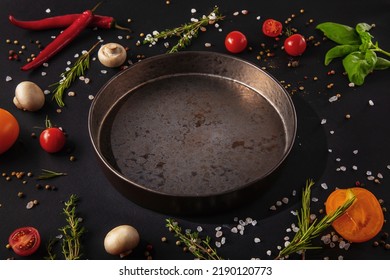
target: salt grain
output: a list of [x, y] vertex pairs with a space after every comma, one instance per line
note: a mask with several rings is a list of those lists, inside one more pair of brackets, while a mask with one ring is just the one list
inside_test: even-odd
[[221, 242], [217, 241], [216, 240], [215, 245], [218, 249], [219, 248], [221, 247]]
[[93, 95], [89, 95], [88, 98], [89, 100], [93, 100], [94, 98], [94, 96]]
[[246, 15], [250, 12], [247, 10], [243, 10], [240, 12], [244, 15]]
[[374, 106], [374, 102], [371, 100], [370, 99], [368, 103], [370, 106]]
[[353, 153], [353, 154], [357, 155], [355, 154], [358, 154], [358, 150], [354, 150]]
[[226, 242], [226, 237], [222, 237], [221, 239], [221, 243], [223, 246]]
[[251, 226], [255, 226], [257, 224], [257, 220], [253, 220], [251, 224], [253, 225]]
[[51, 14], [51, 9], [49, 8], [44, 11], [49, 14], [50, 12]]
[[220, 231], [222, 229], [221, 226], [217, 226], [215, 229], [215, 231]]
[[211, 43], [205, 43], [205, 47], [208, 48], [212, 46]]
[[107, 72], [107, 70], [101, 70], [102, 75], [103, 74], [106, 74]]
[[47, 95], [51, 93], [50, 90], [44, 90], [44, 94]]
[[42, 72], [41, 75], [42, 76], [46, 76], [48, 74], [46, 72]]
[[321, 125], [326, 124], [327, 120], [326, 119], [322, 119], [321, 121]]
[[326, 183], [322, 183], [321, 186], [323, 189], [327, 190], [328, 188], [327, 184]]
[[233, 13], [233, 16], [238, 16], [239, 14], [239, 12], [237, 11]]
[[329, 102], [334, 102], [338, 100], [338, 96], [334, 95], [336, 96], [333, 96], [329, 98]]
[[215, 238], [218, 238], [222, 236], [223, 234], [223, 232], [221, 231], [217, 231], [215, 236], [217, 237]]
[[298, 211], [294, 210], [292, 210], [291, 213], [293, 216], [297, 216], [298, 215]]
[[271, 256], [272, 253], [271, 250], [267, 250], [266, 254], [269, 256]]
[[233, 227], [231, 230], [232, 233], [237, 233], [238, 231], [237, 227]]
[[276, 211], [276, 206], [274, 205], [273, 204], [270, 208], [270, 210], [274, 211], [275, 209]]
[[288, 204], [289, 200], [287, 197], [284, 197], [282, 200], [282, 201], [284, 204]]
[[197, 229], [198, 232], [202, 232], [203, 230], [204, 229], [200, 226], [198, 226]]
[[7, 76], [5, 80], [6, 80], [6, 82], [12, 81], [12, 77], [11, 76]]
[[257, 237], [255, 238], [254, 239], [255, 244], [256, 243], [260, 243], [261, 241], [261, 239]]
[[357, 169], [358, 171], [358, 168], [355, 164], [354, 166], [353, 164], [352, 169], [356, 171]]
[[192, 15], [193, 14], [197, 12], [195, 8], [192, 8], [191, 11]]

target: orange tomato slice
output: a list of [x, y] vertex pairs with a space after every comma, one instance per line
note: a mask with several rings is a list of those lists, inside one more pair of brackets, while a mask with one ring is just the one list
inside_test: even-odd
[[366, 189], [357, 187], [346, 189], [337, 189], [330, 194], [326, 201], [326, 213], [329, 214], [333, 213], [337, 208], [341, 206], [354, 195], [356, 198], [352, 205], [347, 209], [345, 213], [332, 223], [333, 228], [337, 231], [337, 233], [350, 242], [364, 242], [369, 240], [376, 236], [382, 229], [384, 222], [384, 215], [381, 207], [375, 195]]

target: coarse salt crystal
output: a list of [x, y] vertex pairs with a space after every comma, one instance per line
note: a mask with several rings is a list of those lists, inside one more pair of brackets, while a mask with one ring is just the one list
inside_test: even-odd
[[373, 174], [372, 173], [371, 171], [366, 171], [366, 175], [368, 176]]
[[44, 11], [49, 14], [50, 12], [51, 14], [51, 9], [49, 8], [48, 8]]
[[282, 204], [282, 202], [281, 201], [277, 201], [276, 204], [276, 206], [281, 206]]
[[239, 12], [237, 11], [233, 13], [233, 16], [238, 16], [239, 14]]
[[211, 47], [211, 43], [205, 43], [205, 47], [208, 47], [206, 48]]
[[215, 236], [218, 238], [222, 236], [223, 234], [223, 232], [221, 231], [217, 231]]
[[244, 15], [246, 15], [250, 12], [247, 10], [243, 10], [240, 12]]
[[197, 229], [198, 232], [202, 232], [203, 230], [204, 229], [200, 226], [198, 226]]
[[277, 210], [276, 209], [276, 206], [274, 205], [272, 205], [269, 209], [273, 211]]
[[107, 72], [107, 70], [101, 70], [102, 75], [103, 74], [106, 74]]
[[390, 171], [390, 165], [387, 165], [387, 169], [389, 169]]
[[261, 241], [261, 239], [257, 237], [255, 238], [254, 239], [255, 244], [256, 243], [260, 243]]
[[377, 176], [379, 179], [383, 179], [383, 177], [382, 173], [378, 173]]
[[221, 242], [217, 241], [216, 240], [215, 245], [218, 249], [219, 248], [221, 247]]
[[284, 246], [286, 247], [290, 245], [290, 241], [285, 241]]
[[310, 199], [314, 202], [318, 202], [320, 200], [316, 197], [312, 197], [312, 199]]
[[93, 100], [94, 98], [94, 96], [93, 95], [89, 95], [88, 98], [89, 100]]
[[271, 256], [272, 252], [271, 250], [267, 250], [266, 254], [269, 256]]
[[42, 72], [41, 74], [42, 76], [46, 76], [48, 74], [46, 72]]
[[192, 8], [191, 11], [192, 15], [193, 14], [197, 12], [195, 8]]
[[374, 102], [371, 100], [370, 99], [368, 103], [370, 106], [374, 106]]
[[293, 216], [297, 216], [298, 215], [298, 211], [294, 210], [290, 210], [292, 211], [290, 212]]
[[233, 227], [231, 230], [232, 233], [237, 233], [238, 231], [237, 227]]
[[44, 90], [44, 94], [47, 95], [51, 93], [50, 90]]
[[220, 231], [222, 229], [221, 226], [217, 226], [215, 229], [215, 231]]
[[338, 100], [338, 97], [337, 96], [333, 96], [329, 98], [329, 102], [334, 102]]
[[11, 76], [7, 76], [5, 80], [6, 80], [6, 82], [12, 81], [12, 77]]
[[326, 124], [327, 120], [326, 119], [322, 119], [321, 122], [322, 126], [324, 124]]
[[341, 166], [340, 169], [340, 170], [344, 172], [344, 170], [345, 172], [347, 168], [345, 166]]
[[253, 220], [251, 223], [253, 227], [254, 226], [257, 224], [257, 220]]
[[355, 164], [354, 166], [353, 164], [352, 169], [356, 171], [358, 168]]
[[261, 16], [257, 16], [256, 19], [256, 20], [260, 20], [261, 18]]
[[358, 150], [354, 150], [353, 153], [353, 154], [357, 155], [355, 154], [358, 154]]
[[332, 130], [330, 132], [330, 134], [334, 135], [332, 134], [336, 133]]
[[322, 183], [321, 186], [322, 188], [326, 190], [327, 188], [328, 190], [328, 187], [326, 183]]
[[288, 204], [289, 200], [287, 197], [284, 197], [282, 200], [282, 201], [284, 204]]
[[376, 178], [373, 176], [369, 176], [366, 178], [370, 181], [372, 181]]

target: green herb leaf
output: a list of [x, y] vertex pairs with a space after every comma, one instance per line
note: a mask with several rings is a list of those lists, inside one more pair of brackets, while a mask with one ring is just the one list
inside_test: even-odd
[[377, 56], [375, 52], [371, 50], [367, 50], [366, 52], [357, 51], [349, 54], [344, 58], [342, 62], [345, 69], [348, 75], [348, 79], [356, 85], [361, 85], [364, 83], [365, 77], [373, 71], [375, 67], [377, 60]]
[[342, 45], [359, 45], [361, 44], [361, 40], [359, 35], [354, 28], [351, 27], [346, 25], [330, 22], [325, 22], [320, 24], [319, 23], [316, 27], [316, 28], [322, 31], [326, 37], [335, 42]]
[[386, 59], [381, 57], [377, 57], [377, 61], [375, 65], [374, 70], [384, 70], [390, 68], [390, 61]]
[[326, 54], [325, 56], [325, 60], [324, 64], [327, 65], [329, 65], [331, 61], [335, 58], [341, 58], [347, 55], [352, 52], [359, 50], [359, 45], [337, 45], [329, 50]]

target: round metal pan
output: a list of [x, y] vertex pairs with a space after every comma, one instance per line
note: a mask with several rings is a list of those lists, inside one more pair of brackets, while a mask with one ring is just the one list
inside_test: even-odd
[[195, 214], [207, 212], [232, 205], [242, 198], [239, 191], [249, 188], [255, 183], [267, 177], [278, 168], [287, 156], [293, 144], [297, 128], [295, 108], [287, 92], [274, 78], [254, 65], [232, 56], [209, 52], [186, 52], [161, 55], [146, 59], [123, 71], [113, 78], [100, 90], [91, 106], [89, 114], [89, 131], [91, 140], [103, 169], [115, 188], [129, 199], [144, 207], [167, 213]]

